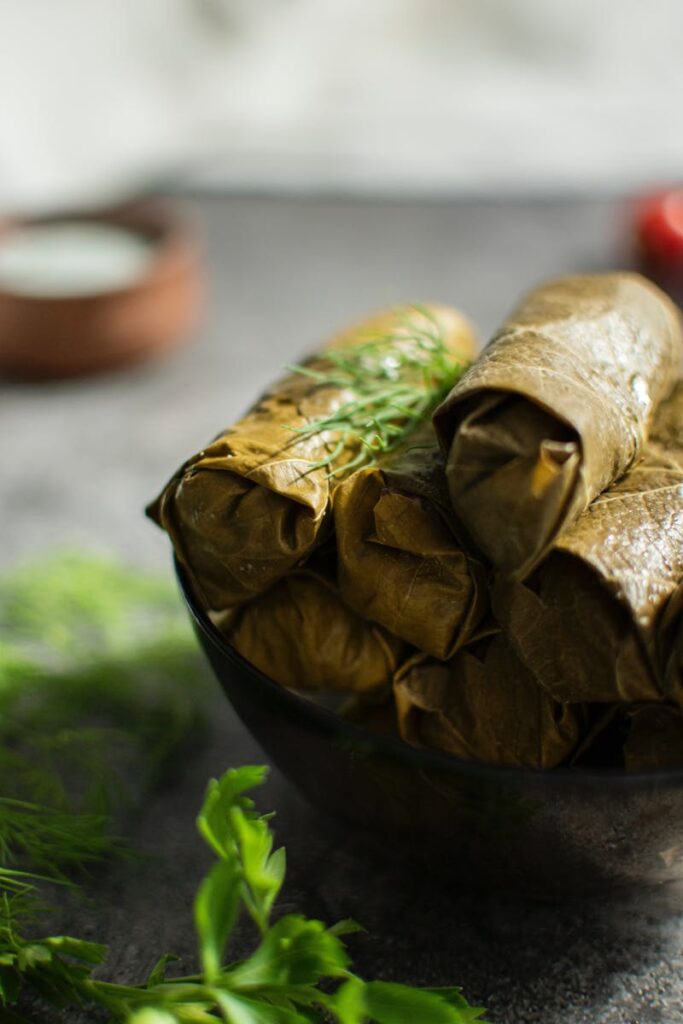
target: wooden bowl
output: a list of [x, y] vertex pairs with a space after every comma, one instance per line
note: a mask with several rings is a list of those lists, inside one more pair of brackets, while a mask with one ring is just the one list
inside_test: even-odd
[[0, 226], [0, 241], [5, 234], [33, 224], [81, 223], [114, 225], [131, 231], [151, 244], [150, 257], [140, 275], [124, 286], [85, 294], [54, 295], [12, 290], [0, 284], [0, 372], [17, 377], [38, 379], [79, 376], [108, 370], [171, 350], [187, 339], [198, 323], [203, 297], [203, 281], [198, 234], [181, 208], [171, 202], [149, 200], [110, 210], [23, 221], [4, 221]]

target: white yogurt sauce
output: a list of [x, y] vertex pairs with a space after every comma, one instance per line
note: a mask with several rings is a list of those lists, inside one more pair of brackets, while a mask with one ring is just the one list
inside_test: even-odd
[[145, 273], [154, 257], [154, 244], [142, 235], [128, 229], [104, 222], [66, 221], [28, 225], [0, 233], [0, 290], [22, 295], [47, 298], [86, 296], [124, 288], [132, 284]]

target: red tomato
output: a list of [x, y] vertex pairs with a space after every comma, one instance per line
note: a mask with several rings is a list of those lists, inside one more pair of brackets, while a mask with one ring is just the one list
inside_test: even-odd
[[636, 206], [636, 237], [640, 256], [645, 266], [657, 269], [664, 273], [683, 269], [683, 187], [658, 192], [644, 198]]

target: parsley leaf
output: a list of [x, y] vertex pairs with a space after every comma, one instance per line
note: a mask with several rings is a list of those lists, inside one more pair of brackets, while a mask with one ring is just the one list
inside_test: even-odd
[[[363, 980], [351, 972], [351, 961], [342, 937], [358, 927], [347, 920], [331, 928], [298, 914], [288, 914], [271, 923], [272, 904], [284, 878], [284, 859], [280, 851], [274, 851], [270, 816], [258, 814], [247, 791], [265, 780], [266, 769], [249, 766], [226, 772], [222, 779], [210, 782], [197, 827], [218, 858], [196, 894], [194, 913], [202, 972], [192, 976], [168, 978], [165, 970], [174, 957], [162, 957], [142, 985], [111, 984], [93, 977], [93, 969], [105, 962], [106, 947], [68, 937], [27, 940], [20, 937], [13, 923], [9, 921], [0, 942], [0, 1006], [12, 1007], [26, 985], [55, 1005], [95, 1004], [107, 1008], [113, 1021], [122, 1024], [215, 1024], [217, 1014], [228, 1024], [310, 1024], [330, 1019], [346, 1024], [483, 1024], [483, 1009], [470, 1007], [459, 989], [418, 989], [390, 982]], [[251, 956], [231, 966], [224, 958], [241, 907], [255, 920], [260, 939]]]

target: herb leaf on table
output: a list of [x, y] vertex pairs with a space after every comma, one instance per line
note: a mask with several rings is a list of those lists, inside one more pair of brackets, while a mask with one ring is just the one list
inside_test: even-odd
[[[30, 1024], [21, 1015], [22, 996], [30, 993], [42, 1006], [102, 1008], [114, 1024], [215, 1024], [217, 1017], [229, 1024], [371, 1024], [483, 1024], [483, 1009], [470, 1007], [458, 989], [430, 990], [377, 981], [365, 982], [354, 973], [344, 937], [359, 927], [345, 920], [332, 927], [292, 912], [273, 920], [273, 909], [285, 878], [285, 851], [275, 848], [269, 815], [259, 814], [249, 793], [266, 779], [264, 766], [234, 768], [209, 784], [196, 827], [217, 859], [196, 893], [194, 914], [200, 972], [189, 976], [168, 975], [177, 957], [162, 955], [142, 984], [109, 983], [100, 977], [109, 950], [103, 945], [69, 936], [39, 936], [45, 909], [45, 885], [72, 886], [75, 872], [125, 849], [111, 833], [112, 817], [126, 788], [125, 772], [115, 787], [109, 783], [113, 762], [123, 752], [134, 758], [149, 783], [157, 777], [166, 760], [198, 722], [196, 692], [188, 696], [187, 673], [197, 673], [195, 645], [170, 588], [108, 562], [69, 554], [0, 581], [0, 1015], [3, 1024]], [[257, 935], [253, 954], [237, 963], [229, 960], [229, 942], [240, 914], [251, 918]]]
[[[483, 1019], [483, 1009], [469, 1006], [458, 989], [420, 989], [394, 983], [363, 980], [353, 973], [343, 935], [355, 928], [349, 921], [330, 928], [320, 921], [291, 913], [271, 922], [272, 906], [284, 880], [284, 858], [281, 851], [272, 852], [273, 839], [268, 816], [259, 815], [246, 791], [266, 778], [264, 767], [231, 768], [219, 781], [211, 781], [198, 822], [198, 829], [218, 856], [194, 899], [201, 974], [167, 978], [168, 956], [158, 962], [145, 983], [135, 986], [107, 983], [93, 976], [93, 969], [104, 963], [106, 948], [67, 937], [25, 941], [11, 923], [0, 931], [0, 1001], [12, 1006], [27, 985], [56, 1005], [94, 1004], [108, 1009], [112, 1021], [133, 1024], [208, 1024], [219, 1016], [228, 1024], [308, 1024], [331, 1018], [341, 1024], [472, 1024]], [[240, 910], [253, 917], [260, 940], [251, 956], [234, 964], [226, 960], [226, 950]]]

